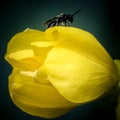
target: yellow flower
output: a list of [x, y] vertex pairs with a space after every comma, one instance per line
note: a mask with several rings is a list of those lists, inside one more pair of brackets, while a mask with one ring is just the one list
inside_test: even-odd
[[13, 71], [9, 78], [9, 89], [10, 95], [14, 103], [22, 110], [30, 114], [47, 118], [52, 118], [57, 117], [64, 114], [80, 104], [84, 104], [88, 102], [92, 101], [102, 96], [115, 85], [117, 84], [118, 78], [118, 71], [114, 62], [108, 53], [92, 34], [83, 30], [77, 28], [69, 27], [62, 27], [52, 27], [43, 32], [37, 30], [29, 29], [15, 35], [10, 41], [8, 45], [7, 52], [4, 58], [13, 66]]

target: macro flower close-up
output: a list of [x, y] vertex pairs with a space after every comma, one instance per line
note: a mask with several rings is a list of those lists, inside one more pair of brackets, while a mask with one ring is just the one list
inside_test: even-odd
[[27, 29], [22, 32], [15, 34], [11, 39], [8, 44], [6, 53], [5, 58], [8, 62], [13, 68], [12, 72], [9, 77], [9, 90], [10, 96], [16, 106], [26, 113], [36, 116], [39, 116], [45, 118], [54, 118], [62, 115], [68, 112], [78, 106], [95, 100], [100, 98], [105, 95], [118, 83], [119, 77], [118, 69], [114, 61], [109, 54], [96, 38], [95, 36], [88, 32], [78, 28], [61, 26], [48, 28], [45, 32], [33, 29]]

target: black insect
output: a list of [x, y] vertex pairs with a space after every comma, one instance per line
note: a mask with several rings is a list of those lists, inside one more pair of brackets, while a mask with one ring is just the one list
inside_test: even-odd
[[66, 25], [70, 23], [68, 22], [72, 23], [73, 21], [73, 16], [82, 10], [80, 9], [78, 10], [72, 14], [67, 14], [61, 13], [55, 17], [46, 21], [44, 24], [44, 25], [48, 25], [48, 29], [50, 27], [56, 26], [63, 25], [67, 26]]

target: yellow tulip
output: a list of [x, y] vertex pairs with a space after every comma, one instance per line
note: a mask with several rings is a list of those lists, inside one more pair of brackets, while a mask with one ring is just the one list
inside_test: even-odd
[[13, 67], [13, 71], [9, 78], [9, 89], [10, 95], [14, 103], [22, 110], [32, 115], [38, 116], [46, 118], [54, 118], [64, 114], [71, 110], [75, 107], [97, 99], [104, 95], [107, 92], [115, 85], [117, 84], [119, 75], [118, 70], [113, 60], [104, 48], [91, 33], [77, 28], [69, 27], [63, 27], [57, 26], [59, 27], [52, 27], [48, 29], [44, 32], [38, 30], [28, 29], [22, 32], [17, 34], [12, 38], [8, 44], [7, 51], [5, 58]]

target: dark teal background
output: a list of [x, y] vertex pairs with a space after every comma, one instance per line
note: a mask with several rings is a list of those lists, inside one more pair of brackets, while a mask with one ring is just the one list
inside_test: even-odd
[[[67, 13], [72, 13], [81, 7], [82, 11], [83, 12], [76, 14], [78, 15], [74, 16], [74, 22], [70, 25], [72, 26], [80, 28], [90, 32], [96, 36], [96, 37], [106, 49], [114, 60], [116, 58], [120, 58], [119, 32], [119, 24], [118, 15], [114, 15], [118, 13], [118, 8], [116, 7], [117, 3], [116, 2], [110, 3], [110, 2], [106, 0], [3, 0], [3, 4], [1, 1], [0, 8], [0, 120], [2, 116], [3, 118], [1, 119], [8, 120], [44, 120], [44, 119], [37, 117], [32, 116], [25, 113], [20, 110], [14, 105], [9, 96], [8, 89], [8, 76], [11, 72], [11, 68], [9, 64], [4, 60], [4, 56], [6, 51], [7, 43], [8, 43], [10, 39], [15, 33], [20, 32], [27, 28], [39, 29], [44, 31], [47, 27], [42, 24], [51, 17], [53, 17], [62, 12]], [[110, 118], [111, 120], [115, 120], [115, 103], [113, 102], [111, 103], [105, 100], [100, 100], [95, 102], [81, 106], [75, 109], [69, 113], [65, 115], [55, 119], [53, 120], [105, 120]]]

